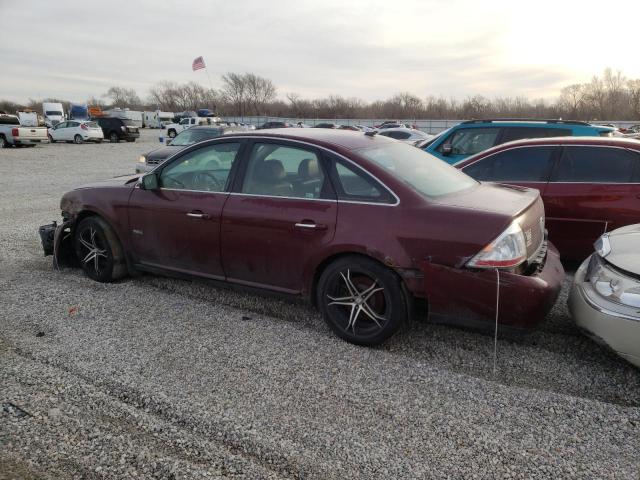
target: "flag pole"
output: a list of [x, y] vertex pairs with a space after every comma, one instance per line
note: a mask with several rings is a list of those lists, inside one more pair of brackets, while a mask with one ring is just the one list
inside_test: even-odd
[[208, 69], [205, 65], [205, 71], [206, 71], [210, 86], [210, 89], [213, 90], [212, 84], [208, 70]]

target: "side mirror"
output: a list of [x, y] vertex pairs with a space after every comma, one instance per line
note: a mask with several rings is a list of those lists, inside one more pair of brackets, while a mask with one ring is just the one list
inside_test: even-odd
[[158, 181], [158, 176], [154, 173], [150, 173], [141, 177], [140, 186], [141, 190], [156, 190], [159, 188]]
[[445, 144], [442, 146], [442, 150], [441, 153], [446, 156], [452, 154], [453, 150], [453, 148], [451, 144]]
[[167, 138], [165, 142], [165, 143], [167, 146], [171, 145], [172, 140], [171, 138]]

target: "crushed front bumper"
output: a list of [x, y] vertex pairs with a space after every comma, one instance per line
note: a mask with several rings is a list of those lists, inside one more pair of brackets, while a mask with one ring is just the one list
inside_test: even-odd
[[425, 261], [422, 265], [426, 295], [429, 307], [429, 321], [485, 329], [494, 325], [496, 312], [496, 300], [498, 300], [498, 322], [501, 327], [509, 327], [517, 330], [533, 328], [542, 321], [554, 304], [560, 291], [564, 275], [564, 270], [560, 262], [559, 254], [555, 247], [549, 243], [544, 264], [530, 276], [494, 270], [475, 270], [444, 266]]
[[40, 226], [38, 230], [45, 256], [53, 255], [53, 264], [56, 269], [67, 266], [77, 266], [77, 259], [73, 247], [71, 226], [72, 222], [67, 220], [60, 224], [54, 221], [50, 224]]
[[[585, 279], [590, 259], [589, 256], [576, 271], [568, 300], [569, 310], [576, 325], [588, 336], [598, 343], [606, 346], [634, 365], [640, 368], [640, 312], [637, 308], [620, 305], [605, 299], [595, 291], [590, 282]], [[620, 275], [612, 270], [612, 274]]]

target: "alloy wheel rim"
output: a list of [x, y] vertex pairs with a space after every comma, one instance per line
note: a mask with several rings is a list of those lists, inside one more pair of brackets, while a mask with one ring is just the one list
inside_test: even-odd
[[[105, 263], [108, 259], [107, 250], [104, 248], [100, 248], [99, 243], [96, 239], [96, 235], [97, 231], [93, 228], [87, 228], [80, 233], [79, 237], [79, 241], [83, 248], [83, 257], [82, 261], [84, 265], [91, 266], [91, 262], [96, 273], [96, 274], [100, 274]], [[89, 238], [86, 237], [88, 233]]]
[[[353, 335], [363, 334], [368, 336], [377, 333], [383, 329], [388, 319], [388, 303], [384, 287], [380, 286], [378, 280], [362, 273], [353, 276], [350, 268], [345, 272], [339, 272], [332, 291], [334, 296], [327, 294], [327, 307], [333, 307], [341, 310], [343, 321], [341, 327], [344, 332]], [[357, 327], [360, 332], [356, 332]]]

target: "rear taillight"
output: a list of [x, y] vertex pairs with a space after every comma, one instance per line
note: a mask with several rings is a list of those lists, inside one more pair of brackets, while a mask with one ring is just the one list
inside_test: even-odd
[[511, 268], [517, 266], [526, 260], [526, 246], [523, 232], [517, 221], [514, 221], [502, 234], [484, 248], [467, 263], [467, 266], [473, 268]]
[[81, 124], [81, 129], [86, 130], [88, 130], [88, 128], [86, 124]]
[[17, 128], [13, 128], [12, 131], [12, 136], [16, 137], [19, 136], [19, 129]]

